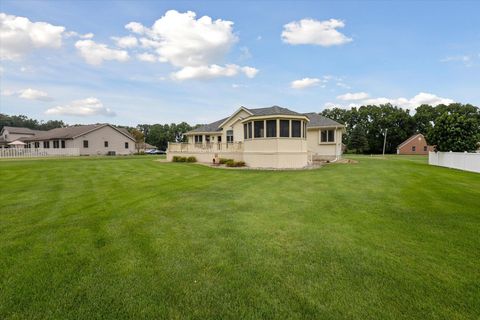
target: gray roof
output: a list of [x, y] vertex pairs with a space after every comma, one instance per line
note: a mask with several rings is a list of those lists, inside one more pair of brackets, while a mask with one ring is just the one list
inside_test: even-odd
[[226, 120], [229, 118], [227, 117], [209, 124], [203, 125], [197, 128], [190, 131], [191, 132], [214, 132], [221, 131], [221, 128], [218, 126], [221, 124]]
[[[80, 136], [86, 133], [104, 126], [109, 126], [111, 125], [105, 124], [94, 124], [92, 125], [88, 125], [74, 126], [61, 128], [57, 128], [46, 131], [40, 131], [33, 137], [22, 137], [23, 140], [34, 141], [44, 140], [61, 139], [71, 139], [75, 137]], [[110, 126], [128, 137], [133, 140], [135, 140], [128, 131], [124, 128], [118, 128]]]
[[307, 116], [310, 120], [306, 127], [317, 127], [338, 126], [343, 126], [343, 125], [331, 119], [318, 114], [313, 112], [311, 113], [304, 113], [303, 115]]
[[25, 127], [16, 127], [4, 126], [2, 130], [2, 131], [6, 130], [7, 131], [11, 134], [28, 134], [33, 135], [40, 132], [44, 132], [43, 131], [30, 129]]
[[[301, 116], [302, 114], [296, 112], [283, 107], [275, 106], [271, 106], [273, 107], [263, 108], [250, 109], [243, 107], [255, 116], [279, 115], [292, 115]], [[223, 122], [230, 117], [227, 117], [209, 124], [201, 126], [197, 128], [190, 131], [191, 132], [216, 132], [221, 131], [221, 127], [219, 127]]]
[[249, 111], [255, 116], [280, 115], [294, 115], [298, 116], [303, 114], [301, 114], [283, 107], [275, 106], [271, 106], [273, 107], [264, 108], [250, 109], [246, 109]]
[[[343, 125], [333, 120], [323, 116], [316, 113], [306, 113], [302, 114], [283, 107], [275, 106], [271, 106], [273, 107], [252, 109], [244, 108], [247, 110], [254, 116], [282, 115], [306, 116], [310, 121], [306, 127], [318, 127], [339, 126]], [[197, 128], [190, 131], [191, 132], [219, 132], [222, 128], [219, 126], [230, 117], [227, 117], [209, 124], [201, 126]]]

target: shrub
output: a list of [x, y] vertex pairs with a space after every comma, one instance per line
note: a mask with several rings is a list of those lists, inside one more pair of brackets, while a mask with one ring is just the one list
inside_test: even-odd
[[239, 161], [237, 162], [236, 163], [236, 167], [242, 167], [246, 166], [245, 162], [243, 161]]
[[233, 166], [235, 162], [233, 159], [226, 159], [226, 162], [225, 160], [224, 164], [229, 167], [233, 167]]
[[187, 158], [185, 157], [178, 156], [174, 156], [172, 159], [172, 162], [186, 162]]
[[233, 161], [232, 159], [220, 158], [219, 160], [219, 164], [225, 164], [229, 161]]
[[236, 161], [229, 159], [231, 160], [226, 163], [227, 167], [243, 167], [245, 166], [245, 162], [243, 161]]
[[172, 162], [188, 162], [190, 163], [197, 162], [197, 161], [196, 157], [192, 156], [188, 157], [174, 156], [173, 155]]

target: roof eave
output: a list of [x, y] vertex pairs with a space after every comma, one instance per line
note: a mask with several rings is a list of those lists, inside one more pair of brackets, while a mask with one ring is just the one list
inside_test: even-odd
[[274, 114], [270, 115], [257, 115], [259, 116], [253, 115], [241, 120], [242, 123], [245, 122], [253, 120], [259, 120], [273, 118], [279, 118], [298, 119], [307, 120], [307, 122], [310, 122], [310, 120], [307, 116], [301, 115], [296, 115], [278, 114]]

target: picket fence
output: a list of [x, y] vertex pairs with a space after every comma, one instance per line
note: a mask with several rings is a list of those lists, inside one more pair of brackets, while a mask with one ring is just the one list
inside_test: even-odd
[[51, 148], [47, 149], [39, 148], [0, 148], [0, 158], [24, 158], [47, 157], [60, 157], [79, 156], [80, 152], [79, 148]]

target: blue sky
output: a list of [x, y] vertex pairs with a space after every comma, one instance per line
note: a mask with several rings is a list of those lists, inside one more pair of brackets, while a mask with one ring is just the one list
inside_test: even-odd
[[302, 112], [319, 111], [333, 105], [347, 108], [367, 103], [383, 103], [388, 101], [410, 109], [421, 103], [459, 102], [480, 105], [480, 2], [442, 1], [378, 1], [280, 2], [259, 1], [226, 2], [82, 1], [75, 2], [57, 1], [2, 1], [0, 28], [1, 81], [0, 113], [23, 114], [40, 119], [62, 119], [68, 123], [110, 122], [115, 124], [164, 123], [186, 121], [192, 124], [210, 122], [226, 116], [242, 105], [251, 108], [278, 105]]

